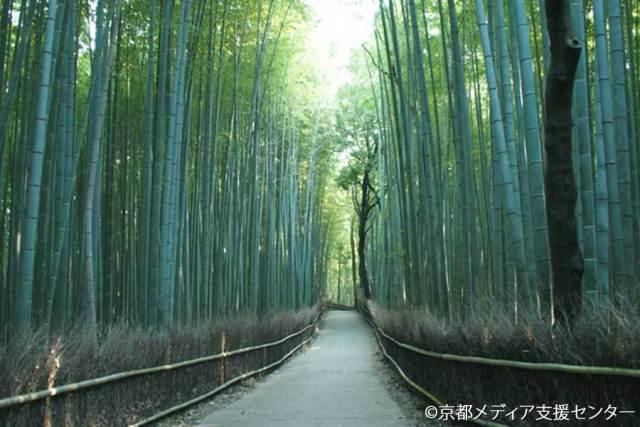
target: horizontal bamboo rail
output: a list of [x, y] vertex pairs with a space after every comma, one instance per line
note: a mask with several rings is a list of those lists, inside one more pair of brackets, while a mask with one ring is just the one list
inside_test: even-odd
[[330, 302], [328, 302], [326, 306], [328, 310], [329, 309], [335, 310], [350, 311], [354, 310], [354, 308], [355, 307], [342, 304]]
[[[395, 360], [389, 355], [380, 338], [380, 333], [382, 332], [378, 326], [373, 321], [368, 319], [367, 316], [362, 316], [363, 318], [372, 329], [378, 345], [382, 351], [385, 358], [389, 360], [403, 379], [413, 388], [432, 402], [440, 406], [445, 405], [445, 402], [437, 397], [427, 390], [416, 383], [409, 377]], [[479, 419], [471, 419], [467, 421], [486, 427], [508, 427], [507, 425]]]
[[272, 369], [282, 364], [303, 346], [313, 339], [313, 335], [299, 344], [277, 361], [258, 369], [241, 375], [224, 383], [212, 390], [195, 398], [164, 410], [150, 417], [130, 425], [128, 427], [138, 427], [152, 423], [184, 409], [212, 397], [229, 387], [245, 379], [259, 374]]
[[224, 352], [192, 359], [175, 363], [140, 369], [121, 372], [78, 382], [11, 397], [0, 399], [0, 409], [6, 408], [28, 403], [85, 389], [119, 381], [133, 377], [168, 371], [212, 361], [232, 357], [241, 354], [276, 346], [302, 334], [314, 326], [322, 313], [322, 309], [319, 314], [310, 324], [296, 332], [278, 340], [260, 345], [247, 347], [227, 352]]
[[[619, 368], [599, 366], [584, 366], [554, 363], [530, 362], [517, 361], [504, 359], [496, 359], [474, 356], [469, 356], [441, 353], [425, 350], [402, 342], [389, 335], [376, 325], [382, 336], [391, 341], [398, 346], [410, 351], [429, 357], [443, 360], [486, 365], [500, 367], [522, 369], [537, 371], [552, 371], [564, 373], [587, 375], [600, 375], [619, 376], [633, 378], [640, 378], [640, 369], [623, 368]], [[360, 308], [364, 311], [372, 318], [374, 318], [366, 308]]]

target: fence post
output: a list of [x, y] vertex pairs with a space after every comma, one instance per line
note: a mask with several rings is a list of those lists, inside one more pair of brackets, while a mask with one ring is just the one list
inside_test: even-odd
[[226, 356], [224, 356], [226, 345], [226, 334], [223, 330], [221, 337], [221, 352], [223, 355], [220, 360], [220, 384], [223, 384], [225, 381], [225, 374]]

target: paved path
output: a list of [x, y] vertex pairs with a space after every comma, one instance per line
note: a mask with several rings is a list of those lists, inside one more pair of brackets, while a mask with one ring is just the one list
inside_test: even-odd
[[318, 337], [307, 350], [264, 379], [249, 394], [226, 407], [207, 416], [200, 426], [262, 427], [289, 426], [315, 427], [320, 426], [373, 426], [410, 426], [398, 404], [392, 399], [380, 378], [376, 367], [380, 365], [375, 356], [376, 343], [369, 329], [355, 312], [333, 311], [327, 313]]

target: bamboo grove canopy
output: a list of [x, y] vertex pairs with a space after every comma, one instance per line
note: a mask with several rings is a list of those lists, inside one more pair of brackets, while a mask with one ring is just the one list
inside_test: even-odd
[[[545, 81], [553, 59], [544, 0], [379, 0], [371, 37], [353, 56], [354, 82], [339, 91], [334, 106], [320, 100], [326, 80], [304, 54], [314, 17], [304, 0], [4, 0], [0, 7], [0, 325], [3, 335], [37, 329], [62, 332], [81, 320], [92, 329], [117, 322], [163, 328], [239, 312], [266, 313], [303, 308], [334, 292], [350, 269], [356, 286], [358, 272], [377, 301], [392, 307], [418, 306], [447, 319], [462, 319], [477, 309], [489, 306], [513, 315], [527, 312], [550, 320], [553, 290], [545, 170]], [[582, 47], [573, 85], [570, 169], [577, 185], [575, 216], [577, 239], [585, 264], [580, 286], [584, 310], [637, 301], [640, 272], [640, 221], [639, 128], [640, 4], [632, 0], [567, 0], [571, 29]], [[366, 140], [368, 192], [372, 198], [358, 246], [362, 260], [356, 260], [353, 233], [351, 263], [346, 252], [345, 211], [351, 209], [337, 176], [338, 154], [352, 153]]]
[[324, 131], [315, 117], [317, 107], [287, 83], [306, 71], [288, 71], [302, 47], [295, 30], [304, 31], [308, 12], [298, 1], [253, 1], [243, 0], [123, 1], [27, 0], [2, 2], [0, 22], [0, 246], [0, 321], [3, 331], [35, 329], [64, 330], [82, 318], [90, 327], [122, 321], [145, 326], [165, 327], [237, 312], [270, 312], [296, 309], [316, 303], [326, 282], [327, 224], [323, 217], [323, 173], [330, 155], [317, 134]]

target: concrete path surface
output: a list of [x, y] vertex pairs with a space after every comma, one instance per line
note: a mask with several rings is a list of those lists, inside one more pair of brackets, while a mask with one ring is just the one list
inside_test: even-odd
[[392, 398], [377, 372], [379, 364], [375, 357], [376, 344], [371, 332], [356, 312], [330, 311], [325, 316], [319, 335], [308, 349], [268, 376], [243, 398], [218, 411], [213, 412], [202, 421], [201, 426], [263, 427], [288, 426], [314, 427], [319, 426], [410, 426], [400, 407]]

